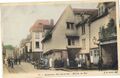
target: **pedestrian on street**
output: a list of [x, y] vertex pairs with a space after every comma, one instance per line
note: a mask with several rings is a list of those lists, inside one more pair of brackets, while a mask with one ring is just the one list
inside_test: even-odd
[[14, 59], [13, 56], [10, 60], [11, 68], [14, 68]]
[[19, 56], [18, 60], [20, 66], [21, 63], [21, 58]]
[[12, 66], [10, 64], [10, 58], [7, 59], [8, 67]]
[[16, 61], [14, 61], [15, 63], [16, 66], [18, 61], [17, 56], [14, 60]]
[[76, 56], [75, 60], [77, 65], [78, 68], [79, 66], [79, 57]]
[[52, 63], [53, 61], [51, 57], [49, 60], [49, 67], [52, 68]]
[[7, 59], [5, 57], [4, 62], [4, 64], [7, 65]]
[[101, 72], [103, 65], [103, 61], [102, 57], [99, 57], [98, 66], [98, 68]]

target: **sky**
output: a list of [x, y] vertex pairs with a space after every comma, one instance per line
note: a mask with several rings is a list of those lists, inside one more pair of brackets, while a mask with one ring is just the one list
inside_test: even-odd
[[93, 9], [97, 7], [97, 3], [85, 3], [81, 2], [83, 3], [77, 2], [68, 2], [70, 3], [66, 2], [64, 2], [59, 3], [47, 3], [31, 4], [33, 5], [26, 4], [10, 5], [3, 6], [1, 9], [1, 21], [2, 29], [1, 27], [2, 31], [2, 42], [6, 45], [20, 46], [19, 45], [21, 40], [25, 38], [26, 38], [29, 33], [29, 28], [33, 25], [36, 20], [41, 19], [46, 19], [51, 20], [49, 19], [54, 19], [54, 23], [56, 22], [62, 13], [63, 11], [66, 7], [66, 6], [71, 5], [73, 9], [74, 8], [84, 8]]

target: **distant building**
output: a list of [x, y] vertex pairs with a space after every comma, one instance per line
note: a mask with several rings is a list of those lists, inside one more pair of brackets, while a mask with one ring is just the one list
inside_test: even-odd
[[41, 58], [43, 55], [43, 46], [41, 40], [42, 42], [43, 37], [46, 32], [51, 26], [52, 23], [53, 25], [53, 21], [51, 19], [51, 22], [47, 20], [37, 20], [30, 29], [30, 34], [31, 38], [30, 36], [30, 42], [27, 44], [25, 45], [30, 45], [29, 49], [30, 47], [30, 52], [32, 52], [31, 55], [31, 57], [34, 61]]
[[26, 50], [24, 49], [26, 49], [25, 45], [26, 41], [26, 39], [22, 39], [20, 43], [19, 50], [20, 55], [23, 60], [27, 59], [26, 58]]

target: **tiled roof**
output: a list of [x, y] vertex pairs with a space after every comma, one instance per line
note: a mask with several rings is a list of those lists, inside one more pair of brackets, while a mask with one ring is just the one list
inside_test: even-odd
[[48, 20], [44, 20], [40, 19], [41, 20], [37, 20], [32, 26], [29, 31], [41, 31], [42, 26], [48, 26], [50, 24]]

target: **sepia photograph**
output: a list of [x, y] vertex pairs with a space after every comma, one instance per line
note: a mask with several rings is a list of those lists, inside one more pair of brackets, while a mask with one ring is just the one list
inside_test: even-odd
[[[117, 31], [118, 25], [118, 18], [117, 14], [118, 10], [118, 4], [117, 0], [91, 1], [86, 1], [70, 1], [48, 2], [14, 3], [6, 3], [0, 4], [1, 14], [1, 40], [2, 50], [3, 72], [3, 78], [10, 78], [10, 76], [13, 78], [24, 78], [28, 77], [24, 75], [30, 74], [29, 75], [29, 78], [38, 78], [44, 76], [69, 76], [74, 75], [72, 76], [77, 76], [84, 75], [82, 76], [91, 75], [108, 75], [115, 74], [113, 75], [119, 74], [119, 70], [118, 41]], [[34, 73], [35, 77], [31, 77]]]

